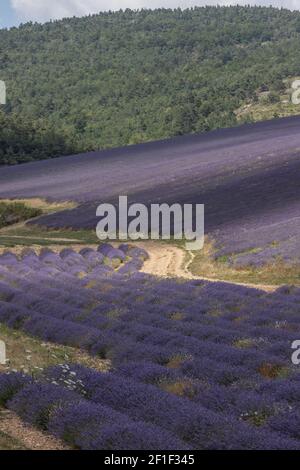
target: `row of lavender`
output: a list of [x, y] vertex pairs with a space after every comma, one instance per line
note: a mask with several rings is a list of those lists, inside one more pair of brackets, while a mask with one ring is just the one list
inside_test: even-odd
[[118, 270], [122, 274], [138, 271], [142, 266], [144, 261], [148, 256], [145, 250], [124, 244], [116, 248], [109, 244], [104, 243], [96, 250], [89, 248], [84, 248], [78, 253], [71, 249], [63, 249], [60, 253], [56, 253], [47, 248], [42, 249], [39, 256], [33, 249], [24, 249], [19, 259], [15, 254], [8, 251], [0, 256], [0, 267], [8, 268], [12, 272], [16, 271], [20, 273], [24, 273], [34, 271], [50, 276], [58, 271], [61, 273], [66, 273], [70, 276], [95, 276], [106, 273], [108, 274]]
[[[284, 288], [272, 294], [232, 285], [197, 281], [160, 280], [133, 271], [129, 276], [120, 270], [109, 272], [89, 270], [84, 277], [77, 276], [86, 252], [59, 255], [50, 254], [46, 267], [33, 263], [33, 254], [28, 254], [20, 260], [8, 255], [1, 259], [0, 308], [0, 321], [12, 327], [21, 329], [40, 338], [83, 348], [102, 357], [112, 359], [113, 371], [103, 374], [77, 366], [49, 370], [35, 383], [27, 377], [10, 375], [2, 377], [0, 383], [0, 399], [26, 419], [49, 430], [79, 448], [200, 448], [298, 448], [300, 415], [297, 410], [300, 396], [298, 389], [299, 372], [290, 359], [292, 341], [300, 338], [299, 308], [300, 289]], [[131, 259], [143, 260], [145, 255], [139, 248], [130, 251]], [[69, 256], [73, 263], [64, 270], [59, 262]]]

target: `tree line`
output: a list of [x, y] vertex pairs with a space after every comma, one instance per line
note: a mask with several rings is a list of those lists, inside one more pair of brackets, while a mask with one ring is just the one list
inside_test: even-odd
[[255, 98], [257, 89], [267, 89], [275, 99], [286, 77], [300, 75], [300, 12], [262, 7], [199, 7], [185, 10], [171, 9], [107, 12], [82, 18], [73, 18], [49, 22], [45, 24], [27, 23], [15, 28], [0, 30], [0, 79], [6, 81], [8, 102], [0, 110], [0, 164], [12, 164], [92, 150], [132, 144], [184, 134], [206, 131], [220, 127], [232, 126], [237, 123], [234, 111], [247, 99]]

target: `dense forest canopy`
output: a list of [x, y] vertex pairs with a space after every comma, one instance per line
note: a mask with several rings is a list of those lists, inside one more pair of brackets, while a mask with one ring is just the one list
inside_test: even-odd
[[9, 30], [0, 30], [0, 79], [6, 81], [8, 102], [0, 110], [0, 163], [8, 164], [109, 147], [125, 145], [228, 126], [236, 124], [235, 110], [248, 98], [254, 97], [256, 89], [265, 87], [276, 92], [282, 87], [284, 77], [300, 75], [300, 12], [260, 7], [209, 7], [171, 10], [167, 9], [132, 11], [107, 12], [82, 18], [73, 18], [41, 24], [28, 23]]

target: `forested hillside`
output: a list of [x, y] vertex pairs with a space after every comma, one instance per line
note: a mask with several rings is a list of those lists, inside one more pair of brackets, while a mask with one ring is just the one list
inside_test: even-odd
[[9, 30], [0, 30], [0, 79], [7, 82], [8, 101], [0, 113], [0, 163], [8, 164], [96, 149], [119, 146], [235, 125], [237, 121], [235, 111], [248, 99], [255, 99], [258, 90], [271, 90], [273, 100], [284, 86], [283, 80], [300, 74], [300, 12], [254, 7], [206, 7], [187, 10], [153, 10], [108, 12], [79, 19], [75, 18], [52, 22], [42, 25], [29, 23]]

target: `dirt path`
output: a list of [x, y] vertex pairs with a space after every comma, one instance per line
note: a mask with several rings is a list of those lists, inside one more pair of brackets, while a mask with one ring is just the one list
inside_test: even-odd
[[[234, 284], [263, 290], [267, 292], [274, 292], [279, 286], [265, 285], [246, 283], [241, 283], [219, 279], [193, 275], [189, 270], [189, 269], [194, 257], [193, 252], [186, 252], [181, 248], [157, 242], [149, 242], [151, 241], [143, 243], [139, 241], [138, 246], [142, 247], [149, 253], [149, 258], [143, 265], [142, 272], [162, 277], [177, 277], [187, 279], [199, 279], [214, 282], [222, 282], [230, 284]], [[79, 251], [82, 247], [82, 244], [74, 245], [79, 243], [77, 239], [57, 238], [43, 238], [42, 240], [65, 243], [70, 243], [69, 247]], [[31, 236], [9, 236], [12, 238], [35, 239]], [[58, 247], [54, 246], [50, 248], [56, 251]], [[112, 243], [113, 246], [118, 246], [120, 243]], [[87, 245], [92, 248], [95, 248], [95, 245]], [[2, 235], [0, 233], [0, 241]], [[2, 251], [6, 250], [4, 247]]]
[[[142, 271], [149, 274], [164, 277], [176, 277], [193, 278], [192, 274], [185, 271], [184, 267], [185, 259], [185, 255], [184, 251], [177, 247], [160, 244], [159, 242], [150, 242], [143, 244], [143, 248], [149, 253], [149, 259], [144, 264]], [[141, 247], [141, 244], [137, 245]]]
[[49, 435], [23, 423], [19, 417], [12, 412], [7, 410], [1, 410], [0, 415], [0, 431], [20, 442], [27, 450], [68, 450], [69, 448], [59, 440]]
[[186, 279], [198, 279], [213, 282], [222, 282], [230, 284], [234, 284], [263, 290], [267, 292], [273, 292], [280, 286], [260, 285], [248, 283], [241, 283], [230, 281], [193, 275], [189, 270], [189, 267], [193, 260], [194, 256], [192, 252], [187, 253], [182, 249], [178, 247], [167, 245], [157, 242], [148, 242], [143, 244], [141, 243], [137, 246], [141, 246], [149, 253], [149, 258], [145, 263], [142, 269], [143, 272], [162, 277], [178, 277]]

